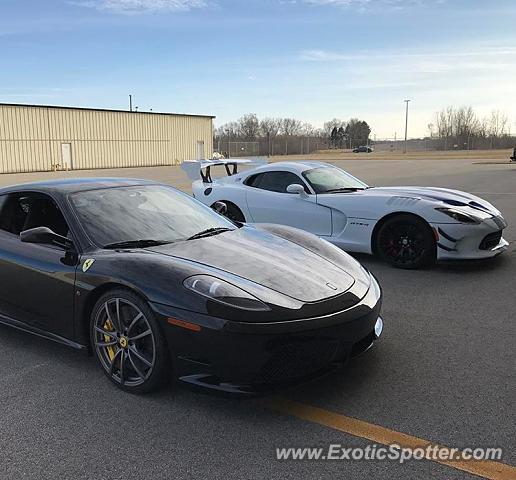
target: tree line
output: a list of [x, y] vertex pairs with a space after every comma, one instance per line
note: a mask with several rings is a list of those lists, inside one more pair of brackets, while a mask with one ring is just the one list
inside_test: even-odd
[[293, 118], [277, 118], [267, 117], [260, 120], [256, 114], [248, 113], [235, 121], [229, 122], [215, 129], [214, 134], [214, 145], [218, 151], [235, 155], [240, 148], [247, 149], [246, 143], [256, 143], [257, 155], [275, 155], [307, 153], [321, 149], [334, 148], [352, 148], [363, 144], [367, 144], [371, 130], [367, 122], [355, 118], [348, 121], [336, 119], [326, 122], [322, 128], [317, 128], [309, 123]]
[[[260, 119], [256, 114], [249, 113], [234, 121], [229, 122], [215, 129], [214, 134], [214, 149], [231, 156], [244, 155], [273, 155], [306, 154], [323, 149], [351, 149], [361, 145], [370, 145], [371, 128], [366, 121], [355, 118], [345, 121], [335, 118], [325, 123], [322, 128], [317, 128], [311, 124], [294, 118], [282, 118], [268, 117]], [[505, 148], [513, 147], [514, 137], [510, 137], [510, 123], [506, 114], [495, 110], [489, 115], [480, 118], [470, 106], [455, 107], [450, 106], [436, 113], [432, 121], [428, 125], [428, 135], [421, 139], [429, 148], [439, 150]]]
[[455, 149], [509, 148], [515, 140], [510, 136], [510, 123], [506, 114], [497, 110], [493, 111], [487, 116], [479, 117], [471, 106], [456, 107], [450, 106], [436, 113], [432, 123], [428, 124], [429, 133], [435, 147], [444, 150]]

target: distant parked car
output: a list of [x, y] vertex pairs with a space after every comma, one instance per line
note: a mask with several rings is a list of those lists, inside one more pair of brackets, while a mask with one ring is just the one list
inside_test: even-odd
[[513, 151], [513, 154], [510, 158], [511, 161], [516, 162], [516, 146]]
[[368, 146], [360, 146], [353, 149], [353, 153], [371, 153], [373, 152], [373, 148]]

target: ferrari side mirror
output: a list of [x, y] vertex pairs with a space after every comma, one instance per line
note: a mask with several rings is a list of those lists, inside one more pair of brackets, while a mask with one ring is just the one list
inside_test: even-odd
[[58, 234], [54, 232], [50, 229], [46, 227], [37, 227], [20, 232], [20, 240], [25, 243], [44, 244], [51, 245], [55, 245], [67, 249], [73, 248], [73, 242], [69, 239]]

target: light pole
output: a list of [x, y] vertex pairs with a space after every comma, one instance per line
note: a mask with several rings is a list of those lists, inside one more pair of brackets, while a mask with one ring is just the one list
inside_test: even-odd
[[226, 134], [228, 138], [228, 145], [227, 158], [229, 159], [231, 156], [230, 148], [231, 142], [231, 133], [229, 129], [226, 129]]
[[410, 100], [409, 101], [408, 99], [403, 101], [406, 103], [406, 116], [405, 133], [404, 152], [402, 153], [406, 154], [407, 152], [407, 144], [408, 126], [408, 118], [409, 104]]

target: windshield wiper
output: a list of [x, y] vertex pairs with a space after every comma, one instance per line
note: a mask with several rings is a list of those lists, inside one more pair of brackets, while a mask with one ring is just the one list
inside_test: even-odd
[[117, 242], [105, 245], [101, 248], [108, 249], [116, 249], [137, 248], [146, 248], [150, 247], [163, 245], [168, 244], [173, 242], [169, 241], [163, 241], [147, 239], [140, 240], [136, 240]]
[[216, 228], [210, 228], [200, 232], [188, 238], [187, 240], [192, 240], [211, 236], [219, 234], [228, 231], [232, 231], [233, 229], [225, 227], [220, 227]]
[[337, 188], [328, 190], [323, 193], [329, 193], [348, 192], [354, 192], [364, 190], [366, 189], [362, 187], [345, 187], [341, 188]]

